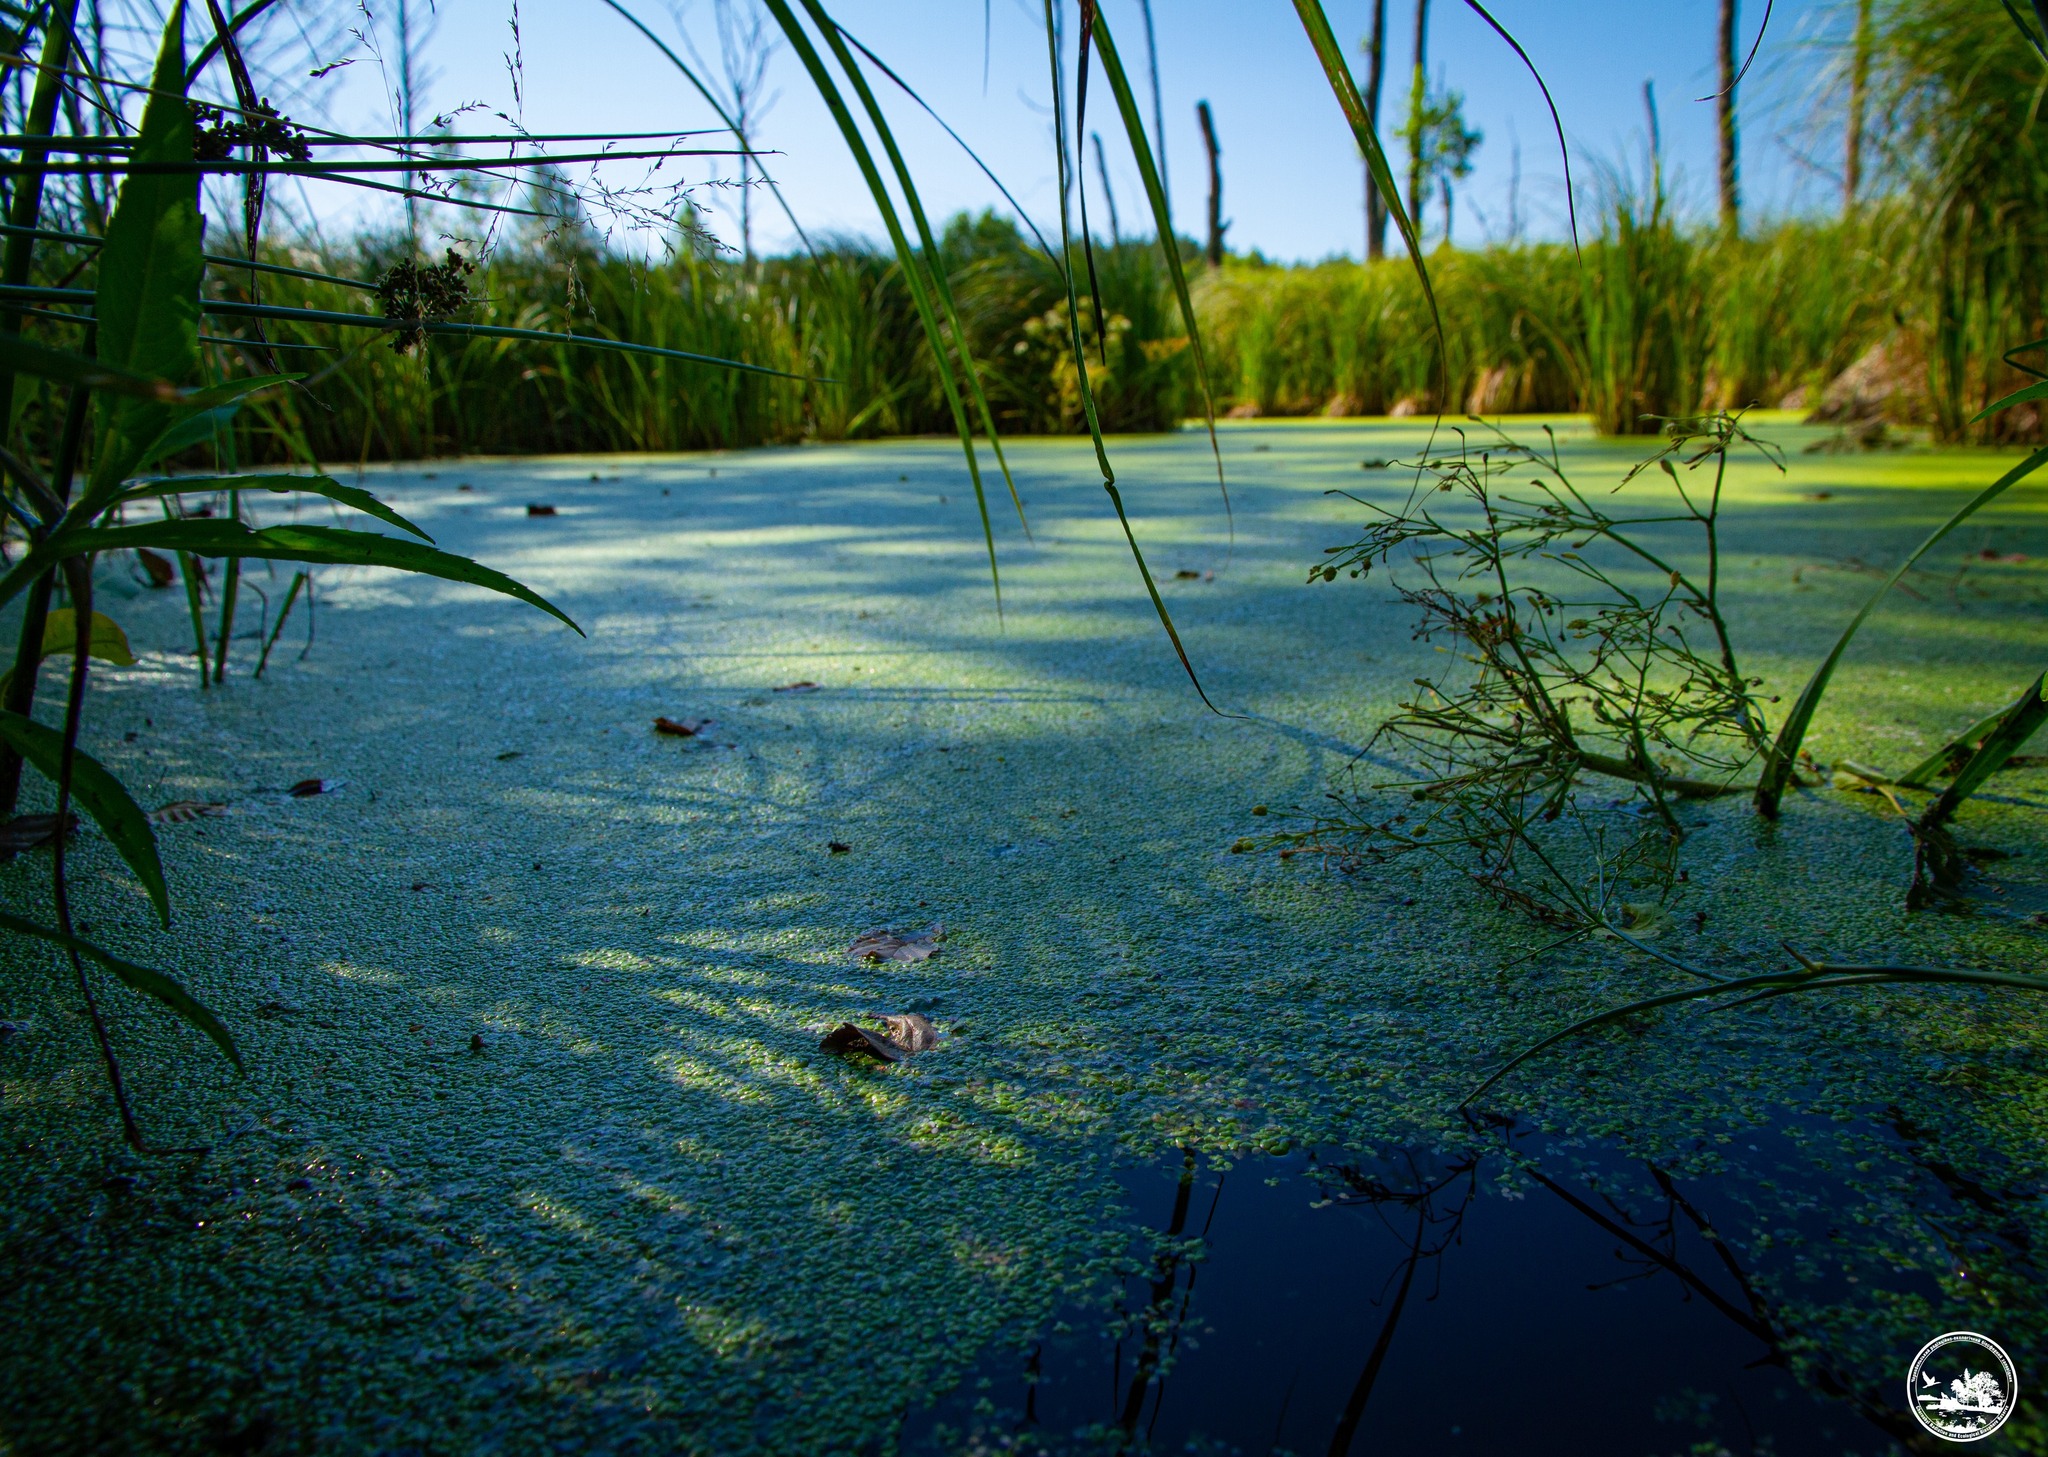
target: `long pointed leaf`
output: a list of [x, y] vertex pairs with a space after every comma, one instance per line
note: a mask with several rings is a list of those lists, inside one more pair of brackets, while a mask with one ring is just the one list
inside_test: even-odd
[[1093, 31], [1100, 63], [1108, 80], [1143, 183], [1194, 360], [1204, 403], [1204, 416], [1231, 539], [1234, 543], [1234, 511], [1228, 492], [1216, 429], [1216, 395], [1177, 239], [1173, 235], [1169, 204], [1133, 91], [1100, 7], [1096, 9]]
[[[117, 368], [183, 384], [197, 372], [199, 354], [200, 285], [204, 270], [198, 175], [130, 177], [125, 181], [100, 254], [95, 304], [98, 358]], [[184, 96], [183, 0], [173, 0], [134, 154], [139, 161], [190, 162], [194, 154], [194, 116]], [[103, 497], [129, 473], [141, 445], [161, 432], [167, 406], [123, 399], [110, 402], [86, 499]]]
[[[117, 778], [95, 759], [81, 750], [73, 750], [71, 789], [74, 799], [88, 812], [141, 882], [166, 929], [170, 923], [168, 892], [153, 831], [145, 815]], [[63, 733], [22, 715], [0, 709], [0, 736], [26, 760], [54, 783], [60, 776], [64, 749]]]
[[784, 0], [763, 0], [807, 71], [814, 86], [837, 125], [884, 221], [930, 345], [940, 381], [960, 438], [984, 532], [997, 608], [1001, 614], [1001, 586], [991, 523], [971, 427], [948, 356], [945, 336], [937, 317], [924, 264], [908, 240], [894, 204], [865, 139], [809, 35]]
[[231, 1035], [215, 1014], [167, 974], [122, 960], [93, 943], [0, 911], [0, 929], [61, 946], [99, 963], [132, 989], [156, 999], [183, 1020], [209, 1037], [240, 1072], [246, 1070]]
[[879, 104], [835, 23], [816, 0], [800, 0], [820, 30], [855, 90], [886, 152], [918, 234], [935, 292], [952, 335], [961, 370], [1025, 533], [1030, 536], [1029, 526], [969, 344], [969, 338], [958, 311], [942, 257], [914, 183]]
[[434, 538], [363, 488], [345, 484], [324, 476], [305, 476], [285, 474], [258, 474], [221, 476], [180, 476], [136, 483], [125, 489], [118, 500], [125, 501], [189, 494], [260, 490], [281, 494], [298, 492], [325, 497], [391, 524], [431, 544]]
[[73, 528], [54, 534], [0, 582], [0, 603], [20, 568], [41, 557], [46, 561], [78, 554], [139, 547], [184, 552], [203, 557], [265, 558], [324, 564], [378, 566], [474, 585], [515, 598], [548, 613], [582, 635], [580, 627], [551, 602], [509, 577], [469, 559], [404, 539], [332, 527], [276, 526], [256, 531], [237, 521], [186, 519], [127, 526]]
[[1298, 15], [1371, 172], [1383, 202], [1405, 242], [1429, 308], [1437, 340], [1444, 401], [1449, 397], [1448, 344], [1439, 306], [1422, 250], [1415, 221], [1408, 216], [1373, 122], [1319, 0], [1293, 0]]
[[2034, 452], [1976, 495], [1936, 529], [1901, 563], [1858, 611], [1800, 693], [1766, 757], [1754, 800], [1760, 813], [1775, 818], [1804, 737], [1845, 649], [1875, 608], [1922, 557], [1963, 522], [2048, 462], [2048, 447]]
[[0, 334], [0, 368], [69, 384], [152, 401], [167, 402], [176, 398], [179, 390], [167, 381], [116, 367], [105, 362], [22, 338], [16, 334]]

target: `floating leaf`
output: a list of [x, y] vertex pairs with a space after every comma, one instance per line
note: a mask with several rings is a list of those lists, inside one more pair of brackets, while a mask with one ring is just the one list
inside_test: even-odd
[[313, 797], [334, 792], [343, 786], [345, 782], [319, 778], [311, 778], [294, 783], [287, 792], [290, 796], [300, 798]]
[[819, 691], [820, 684], [807, 680], [801, 680], [776, 687], [772, 691], [780, 693], [805, 693]]
[[659, 735], [679, 737], [695, 737], [715, 721], [707, 719], [692, 718], [681, 720], [673, 720], [663, 715], [654, 719], [654, 730]]
[[[138, 877], [166, 927], [170, 924], [168, 893], [152, 830], [140, 807], [116, 777], [88, 753], [74, 748], [71, 754], [70, 785], [73, 802], [92, 816], [106, 837]], [[26, 716], [0, 710], [0, 736], [52, 783], [62, 781], [66, 740], [60, 731]]]
[[[132, 666], [136, 660], [124, 631], [109, 617], [96, 611], [91, 614], [89, 656], [121, 666]], [[72, 655], [76, 646], [75, 611], [69, 607], [50, 610], [46, 619], [42, 650], [43, 657]]]
[[887, 928], [876, 928], [863, 933], [849, 948], [849, 955], [857, 960], [917, 963], [938, 954], [946, 934], [942, 923], [935, 923], [922, 931], [898, 931]]
[[135, 554], [146, 575], [152, 588], [169, 588], [175, 580], [175, 569], [168, 559], [147, 548], [137, 548]]
[[552, 517], [558, 514], [557, 508], [550, 504], [529, 504], [526, 508], [526, 515], [530, 517]]
[[835, 855], [850, 853], [852, 847], [849, 842], [835, 841], [828, 841], [828, 852]]
[[[0, 824], [0, 858], [9, 858], [21, 851], [50, 844], [55, 839], [56, 817], [50, 813], [20, 816]], [[78, 822], [76, 815], [68, 815], [67, 830], [75, 832]]]
[[927, 1017], [916, 1012], [879, 1017], [883, 1030], [873, 1031], [849, 1022], [841, 1023], [825, 1035], [820, 1044], [821, 1050], [835, 1053], [870, 1056], [882, 1061], [894, 1063], [936, 1047], [940, 1040], [938, 1030]]
[[227, 814], [227, 806], [223, 803], [179, 800], [170, 802], [150, 813], [147, 817], [151, 823], [159, 825], [184, 824], [208, 817], [220, 817]]

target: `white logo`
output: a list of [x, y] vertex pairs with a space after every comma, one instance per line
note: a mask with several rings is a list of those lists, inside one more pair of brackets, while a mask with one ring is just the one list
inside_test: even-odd
[[1972, 1442], [1990, 1436], [2007, 1420], [2019, 1396], [2013, 1364], [2005, 1351], [1989, 1338], [1973, 1332], [1959, 1331], [1944, 1334], [1927, 1343], [1913, 1360], [1907, 1376], [1908, 1402], [1919, 1422], [1931, 1433], [1949, 1442]]

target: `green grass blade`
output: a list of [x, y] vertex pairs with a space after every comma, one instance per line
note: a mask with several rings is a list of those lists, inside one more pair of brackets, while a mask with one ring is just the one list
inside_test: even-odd
[[499, 338], [557, 344], [659, 357], [800, 382], [831, 384], [839, 381], [792, 373], [724, 358], [603, 337], [450, 321], [414, 321], [387, 319], [382, 316], [223, 300], [206, 300], [203, 312], [217, 316], [252, 317], [285, 322], [394, 331], [416, 329], [428, 334], [461, 337]]
[[[993, 532], [971, 427], [948, 356], [947, 342], [936, 313], [925, 263], [910, 245], [894, 204], [865, 139], [817, 50], [786, 0], [763, 0], [801, 61], [844, 138], [883, 218], [930, 346], [940, 382], [960, 438], [983, 527], [998, 613], [1002, 611], [1000, 581]], [[937, 258], [930, 259], [933, 270], [939, 266]]]
[[917, 232], [937, 300], [941, 306], [958, 358], [959, 366], [1026, 536], [1030, 536], [1029, 524], [984, 389], [954, 297], [941, 254], [910, 171], [901, 154], [885, 116], [839, 29], [817, 0], [800, 0], [832, 49], [835, 57], [853, 86], [889, 160]]
[[1790, 780], [1801, 744], [1842, 655], [1867, 618], [1917, 561], [1963, 522], [2048, 462], [2048, 448], [2037, 450], [1967, 502], [1933, 531], [1897, 568], [1861, 607], [1800, 693], [1766, 757], [1754, 799], [1758, 810], [1768, 817], [1775, 817]]
[[1539, 88], [1551, 118], [1559, 147], [1563, 167], [1569, 226], [1575, 251], [1579, 248], [1579, 232], [1576, 219], [1575, 190], [1571, 172], [1569, 147], [1562, 126], [1561, 117], [1553, 97], [1541, 73], [1518, 40], [1477, 0], [1465, 0], [1466, 5], [1512, 49]]
[[1146, 194], [1193, 356], [1204, 403], [1204, 415], [1231, 538], [1234, 543], [1234, 513], [1228, 491], [1216, 428], [1216, 398], [1207, 355], [1172, 225], [1168, 201], [1139, 109], [1105, 18], [1098, 7], [1095, 15], [1094, 36], [1099, 61], [1109, 82]]
[[998, 191], [1032, 235], [1049, 262], [1063, 273], [1066, 261], [1058, 256], [1035, 222], [999, 176], [941, 115], [884, 60], [835, 20], [832, 27], [878, 71], [887, 78], [946, 132]]
[[1922, 833], [1945, 824], [1965, 800], [1975, 793], [2048, 719], [2048, 706], [2041, 697], [2045, 679], [2038, 676], [2018, 701], [2007, 708], [1951, 782], [1947, 789], [1930, 805], [1919, 823]]
[[[690, 83], [757, 164], [761, 159], [752, 152], [752, 144], [720, 99], [681, 57], [619, 0], [601, 1], [630, 24], [672, 64]], [[773, 177], [763, 167], [761, 174], [808, 254], [815, 260], [817, 251]]]
[[[70, 789], [76, 802], [88, 812], [139, 879], [166, 929], [171, 924], [168, 892], [154, 834], [146, 816], [117, 778], [86, 752], [74, 748]], [[60, 779], [64, 750], [64, 734], [24, 715], [0, 710], [0, 737], [54, 784]]]
[[[100, 253], [95, 303], [98, 358], [121, 370], [183, 383], [195, 376], [199, 360], [200, 286], [204, 270], [198, 175], [129, 177], [124, 183]], [[183, 0], [175, 0], [164, 34], [134, 153], [140, 161], [190, 162], [194, 154], [194, 115], [184, 96]], [[140, 444], [160, 433], [168, 406], [118, 398], [106, 412], [87, 497], [102, 497], [132, 470]]]
[[1297, 13], [1370, 170], [1382, 200], [1405, 243], [1428, 306], [1438, 346], [1438, 356], [1443, 385], [1442, 399], [1449, 404], [1449, 359], [1447, 337], [1434, 287], [1424, 258], [1415, 221], [1408, 216], [1376, 130], [1319, 0], [1294, 0]]
[[72, 352], [47, 346], [11, 333], [0, 333], [0, 368], [68, 384], [151, 401], [168, 402], [178, 397], [178, 389], [166, 380], [128, 370]]
[[1954, 775], [1981, 746], [1986, 735], [2002, 721], [2025, 698], [2021, 699], [1984, 717], [1892, 782], [1906, 787], [1931, 788], [1937, 780]]
[[257, 474], [249, 475], [172, 477], [131, 484], [117, 499], [122, 502], [158, 497], [236, 490], [261, 490], [280, 494], [297, 492], [322, 496], [391, 524], [431, 544], [434, 538], [365, 489], [341, 483], [325, 476], [306, 476], [287, 474]]
[[2021, 388], [1987, 406], [1971, 419], [1970, 424], [1978, 424], [1996, 414], [2020, 404], [2048, 398], [2048, 381], [2042, 381]]
[[[309, 526], [277, 526], [256, 530], [231, 520], [190, 519], [161, 521], [129, 526], [72, 528], [55, 534], [23, 561], [24, 565], [41, 551], [55, 557], [139, 547], [182, 552], [202, 557], [253, 557], [319, 564], [379, 566], [482, 587], [515, 598], [550, 614], [583, 636], [576, 623], [546, 599], [507, 576], [466, 558], [400, 538], [340, 528]], [[21, 570], [19, 566], [0, 582], [0, 601], [5, 601], [7, 583]]]
[[[1076, 370], [1084, 413], [1105, 489], [1110, 498], [1149, 597], [1182, 666], [1203, 703], [1214, 712], [1220, 712], [1206, 694], [1137, 543], [1109, 460], [1088, 370], [1085, 341], [1080, 322], [1076, 282], [1071, 267], [1061, 270], [1066, 292], [1069, 343]], [[1060, 62], [1052, 7], [1056, 0], [1044, 0], [1047, 43], [1055, 101], [1055, 140], [1058, 156], [1062, 255], [1071, 250], [1071, 225], [1068, 203], [1068, 169], [1070, 157], [1060, 83]]]
[[240, 1072], [246, 1070], [232, 1037], [214, 1013], [167, 974], [127, 962], [92, 943], [4, 912], [0, 912], [0, 929], [55, 944], [97, 962], [132, 989], [156, 999], [184, 1021], [209, 1037]]

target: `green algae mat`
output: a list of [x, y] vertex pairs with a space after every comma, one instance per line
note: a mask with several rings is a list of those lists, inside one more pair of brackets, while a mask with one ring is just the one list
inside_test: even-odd
[[[0, 1231], [9, 1333], [0, 1350], [0, 1452], [867, 1452], [1002, 1441], [920, 1416], [1067, 1311], [1114, 1300], [1134, 1257], [1131, 1170], [1457, 1146], [1477, 1136], [1458, 1099], [1501, 1059], [1581, 1014], [1673, 984], [1649, 960], [1599, 945], [1530, 958], [1544, 938], [1447, 875], [1229, 853], [1257, 806], [1312, 806], [1433, 657], [1383, 582], [1304, 586], [1307, 564], [1356, 535], [1361, 508], [1331, 491], [1392, 498], [1407, 478], [1363, 465], [1420, 449], [1424, 431], [1397, 424], [1276, 422], [1223, 430], [1235, 523], [1227, 526], [1201, 431], [1115, 442], [1134, 525], [1211, 700], [1203, 709], [1160, 631], [1082, 441], [1012, 445], [1032, 535], [999, 518], [1000, 615], [956, 445], [926, 441], [667, 457], [455, 462], [368, 471], [366, 483], [439, 539], [549, 595], [589, 636], [483, 592], [374, 571], [322, 571], [308, 652], [301, 607], [259, 682], [252, 636], [237, 640], [226, 686], [200, 692], [183, 599], [105, 570], [103, 607], [129, 631], [138, 665], [96, 671], [88, 748], [149, 799], [226, 806], [160, 831], [177, 920], [166, 938], [103, 841], [79, 840], [77, 897], [95, 940], [177, 972], [232, 1025], [250, 1068], [238, 1079], [199, 1037], [115, 989], [116, 1039], [151, 1136], [207, 1152], [140, 1159], [124, 1150], [85, 1023], [54, 957], [8, 942]], [[2019, 1407], [1983, 1451], [2048, 1452], [2044, 1283], [2048, 1006], [2017, 995], [1889, 988], [1639, 1019], [1531, 1063], [1484, 1101], [1486, 1118], [1743, 1190], [1751, 1215], [1719, 1236], [1752, 1278], [1787, 1371], [1899, 1451], [1925, 1447], [1905, 1418], [1905, 1370], [1922, 1343], [1956, 1328], [1991, 1334], [2018, 1363]], [[1974, 915], [1908, 915], [1909, 838], [1879, 796], [1809, 790], [1770, 828], [1730, 804], [1699, 812], [1674, 937], [1695, 960], [1775, 967], [1782, 939], [1836, 959], [2038, 967], [2048, 898], [2048, 778], [2021, 768], [1963, 811], [1963, 839], [1998, 854]], [[2039, 487], [2024, 487], [1943, 545], [1859, 641], [1808, 742], [1818, 757], [1903, 767], [2041, 672], [2048, 536]], [[1748, 659], [1787, 700], [1884, 569], [2006, 463], [1968, 453], [1800, 454], [1819, 434], [1778, 422], [1790, 468], [1734, 472], [1725, 589]], [[930, 1019], [940, 1046], [895, 1066], [819, 1050], [838, 1023], [907, 1012]], [[1582, 481], [1615, 481], [1640, 451], [1562, 426]], [[944, 933], [929, 959], [864, 961], [851, 948], [876, 928]], [[0, 867], [10, 906], [42, 904], [48, 864], [32, 851]], [[1758, 1146], [1803, 1163], [1802, 1181], [1765, 1177], [1742, 1162]]]

